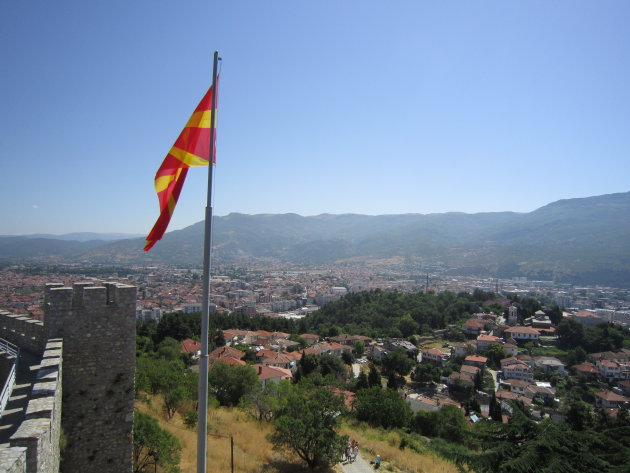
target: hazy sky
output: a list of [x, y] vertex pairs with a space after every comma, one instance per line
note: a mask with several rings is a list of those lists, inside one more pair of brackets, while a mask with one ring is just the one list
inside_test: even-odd
[[[63, 233], [76, 231], [148, 233], [159, 213], [153, 185], [154, 174], [211, 81], [212, 51], [218, 50], [223, 59], [219, 104], [217, 165], [215, 169], [215, 213], [366, 213], [529, 211], [558, 199], [629, 191], [630, 182], [630, 1], [351, 1], [345, 0], [293, 1], [47, 1], [26, 0], [0, 2], [0, 234]], [[204, 218], [206, 168], [192, 168], [169, 230], [180, 229]]]

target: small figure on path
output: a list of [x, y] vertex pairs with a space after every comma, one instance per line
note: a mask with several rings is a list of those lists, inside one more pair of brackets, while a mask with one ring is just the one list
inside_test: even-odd
[[345, 452], [346, 460], [348, 463], [352, 461], [352, 445], [350, 441], [348, 439]]
[[380, 455], [377, 455], [376, 458], [374, 466], [375, 469], [377, 469], [379, 468], [381, 463], [381, 459]]

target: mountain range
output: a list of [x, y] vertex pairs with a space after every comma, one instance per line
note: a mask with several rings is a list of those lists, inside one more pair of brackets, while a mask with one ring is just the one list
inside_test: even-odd
[[[213, 219], [213, 262], [242, 264], [260, 258], [303, 265], [342, 263], [362, 264], [387, 263], [407, 264], [409, 268], [436, 267], [446, 268], [456, 274], [471, 274], [503, 277], [526, 276], [532, 278], [578, 283], [630, 286], [630, 192], [583, 198], [559, 200], [528, 213], [500, 212], [469, 214], [464, 213], [410, 214], [372, 216], [356, 214], [303, 216], [295, 214], [269, 214], [249, 215], [234, 213]], [[170, 264], [184, 266], [201, 266], [204, 223], [200, 222], [183, 229], [170, 232], [148, 253], [143, 252], [144, 238], [136, 238], [107, 242], [102, 240], [73, 241], [48, 238], [0, 237], [0, 259], [7, 260], [40, 258], [45, 256], [66, 261], [96, 263]]]

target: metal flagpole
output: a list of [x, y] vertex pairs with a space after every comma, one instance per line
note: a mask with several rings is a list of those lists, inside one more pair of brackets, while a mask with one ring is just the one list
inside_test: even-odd
[[215, 50], [213, 63], [212, 92], [210, 123], [210, 138], [207, 197], [207, 202], [205, 213], [204, 253], [203, 262], [203, 294], [201, 328], [201, 354], [199, 360], [198, 408], [197, 473], [206, 473], [207, 429], [208, 383], [208, 367], [209, 305], [211, 274], [212, 215], [212, 189], [213, 161], [215, 153], [215, 140], [217, 81], [218, 52]]

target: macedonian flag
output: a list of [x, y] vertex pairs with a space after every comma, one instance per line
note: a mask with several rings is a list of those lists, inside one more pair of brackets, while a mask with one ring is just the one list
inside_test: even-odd
[[[159, 200], [160, 214], [153, 228], [147, 237], [144, 250], [149, 251], [155, 243], [163, 237], [169, 223], [182, 188], [189, 166], [207, 166], [210, 158], [210, 135], [213, 86], [211, 86], [197, 107], [183, 130], [172, 147], [155, 175], [155, 187]], [[215, 165], [215, 152], [211, 161]]]

